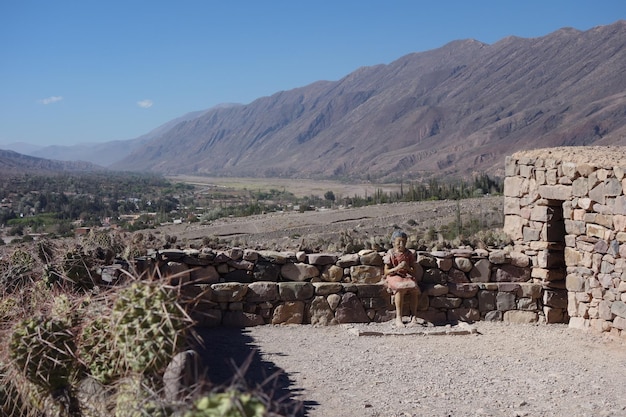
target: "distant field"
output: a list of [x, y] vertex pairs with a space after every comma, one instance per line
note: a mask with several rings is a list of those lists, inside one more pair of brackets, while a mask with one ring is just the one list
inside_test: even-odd
[[379, 189], [386, 193], [400, 191], [400, 184], [382, 184], [364, 183], [350, 184], [337, 181], [323, 180], [297, 179], [271, 178], [245, 178], [223, 177], [207, 177], [178, 175], [167, 177], [170, 181], [201, 185], [221, 187], [239, 190], [248, 189], [246, 190], [268, 191], [271, 189], [284, 190], [292, 193], [297, 197], [303, 197], [312, 195], [321, 197], [328, 191], [332, 191], [339, 200], [342, 197], [347, 197], [372, 195]]

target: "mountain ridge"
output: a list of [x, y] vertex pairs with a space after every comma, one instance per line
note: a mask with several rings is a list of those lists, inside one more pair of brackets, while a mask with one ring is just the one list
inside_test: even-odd
[[194, 120], [181, 123], [113, 166], [117, 168], [149, 170], [163, 173], [240, 176], [347, 178], [373, 177], [382, 179], [439, 175], [465, 176], [480, 171], [502, 176], [505, 155], [521, 149], [573, 145], [613, 145], [626, 143], [626, 78], [620, 74], [626, 65], [626, 21], [621, 20], [611, 25], [596, 27], [586, 31], [564, 28], [538, 38], [506, 37], [490, 45], [471, 39], [452, 41], [437, 49], [405, 55], [390, 63], [360, 68], [337, 81], [322, 81], [257, 99], [250, 104], [228, 109], [215, 109]]
[[[572, 28], [562, 28], [544, 36], [532, 38], [509, 36], [490, 44], [471, 39], [454, 40], [437, 49], [407, 54], [387, 64], [360, 67], [336, 81], [320, 80], [307, 85], [261, 97], [247, 104], [218, 106], [176, 118], [137, 138], [127, 141], [111, 141], [92, 149], [101, 158], [110, 154], [110, 169], [198, 175], [366, 179], [386, 180], [435, 176], [463, 177], [479, 172], [503, 176], [504, 156], [519, 150], [558, 146], [589, 145], [626, 145], [626, 48], [626, 21], [621, 21], [583, 31]], [[73, 155], [62, 148], [53, 155], [49, 149], [45, 156]]]

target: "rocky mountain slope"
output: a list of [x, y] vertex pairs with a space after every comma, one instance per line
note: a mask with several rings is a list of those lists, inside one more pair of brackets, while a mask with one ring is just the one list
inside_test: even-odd
[[81, 172], [103, 170], [106, 169], [88, 162], [78, 161], [62, 161], [39, 158], [21, 154], [8, 150], [0, 150], [0, 174], [5, 175], [27, 173], [50, 174], [60, 172]]
[[584, 145], [626, 145], [626, 20], [582, 32], [565, 28], [540, 38], [528, 39], [509, 37], [491, 45], [472, 40], [455, 41], [435, 50], [407, 55], [387, 65], [360, 68], [337, 82], [323, 81], [258, 99], [247, 105], [212, 109], [200, 117], [179, 123], [114, 165], [115, 168], [173, 173], [251, 176], [386, 178], [449, 174], [466, 175], [472, 172], [502, 173], [504, 156], [518, 150], [557, 146]]

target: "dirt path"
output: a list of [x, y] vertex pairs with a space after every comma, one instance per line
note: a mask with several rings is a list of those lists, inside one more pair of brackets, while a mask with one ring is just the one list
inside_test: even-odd
[[[623, 341], [608, 340], [561, 325], [509, 325], [502, 323], [479, 322], [473, 325], [477, 334], [428, 336], [417, 334], [397, 336], [356, 336], [343, 326], [319, 327], [306, 326], [260, 326], [243, 330], [249, 351], [256, 351], [260, 361], [274, 370], [282, 369], [289, 390], [305, 403], [305, 415], [311, 417], [341, 416], [345, 417], [454, 416], [626, 416], [626, 398], [623, 393], [626, 382], [626, 345]], [[376, 329], [391, 327], [390, 323], [380, 323]]]

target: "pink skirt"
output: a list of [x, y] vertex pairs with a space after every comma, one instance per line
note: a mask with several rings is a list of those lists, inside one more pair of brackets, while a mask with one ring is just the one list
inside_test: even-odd
[[394, 291], [401, 290], [405, 290], [416, 289], [418, 288], [417, 284], [413, 278], [404, 277], [396, 275], [390, 275], [386, 277], [386, 287]]

